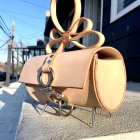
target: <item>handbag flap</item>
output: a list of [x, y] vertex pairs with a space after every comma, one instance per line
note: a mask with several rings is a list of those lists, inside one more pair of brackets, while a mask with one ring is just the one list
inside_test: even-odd
[[[90, 65], [93, 57], [94, 52], [96, 52], [97, 48], [95, 49], [91, 48], [93, 49], [87, 49], [75, 51], [68, 52], [64, 52], [60, 54], [57, 55], [53, 64], [53, 66], [52, 68], [54, 72], [54, 78], [52, 83], [51, 86], [56, 87], [66, 87], [83, 88], [84, 83], [85, 79], [88, 74]], [[45, 56], [38, 56], [31, 59], [26, 62], [22, 70], [19, 81], [23, 83], [33, 84], [35, 85], [39, 85], [39, 73], [41, 70], [42, 65], [44, 64], [47, 58], [47, 55], [43, 55]], [[45, 78], [48, 79], [48, 75], [49, 74], [45, 73]]]

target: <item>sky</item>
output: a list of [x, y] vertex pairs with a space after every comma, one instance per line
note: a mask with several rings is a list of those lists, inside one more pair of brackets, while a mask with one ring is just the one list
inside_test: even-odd
[[[37, 38], [38, 39], [44, 39], [45, 22], [45, 19], [46, 11], [48, 11], [50, 7], [50, 0], [1, 0], [0, 7], [0, 15], [4, 21], [11, 33], [12, 22], [14, 21], [15, 27], [15, 35], [14, 42], [15, 40], [15, 45], [19, 44], [20, 41], [22, 41], [25, 46], [32, 45], [36, 45]], [[7, 44], [2, 47], [1, 47], [9, 38], [7, 35], [6, 36], [0, 27], [0, 62], [6, 62], [7, 60], [7, 48], [8, 44]], [[1, 19], [0, 21], [1, 23]]]

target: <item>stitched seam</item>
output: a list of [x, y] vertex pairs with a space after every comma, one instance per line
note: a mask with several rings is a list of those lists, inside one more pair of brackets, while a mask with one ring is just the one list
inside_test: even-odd
[[[123, 93], [122, 91], [123, 96], [120, 102], [116, 108], [112, 109], [108, 108], [107, 106], [103, 104], [100, 98], [101, 98], [99, 93], [99, 89], [97, 88], [98, 82], [97, 78], [96, 77], [96, 73], [95, 75], [95, 83], [96, 87], [95, 85], [96, 91], [97, 92], [95, 92], [100, 105], [101, 105], [101, 106], [104, 110], [108, 112], [112, 112], [116, 110], [118, 107], [119, 109], [119, 107], [121, 104], [124, 98], [125, 94], [126, 84], [126, 80], [124, 80], [124, 88]], [[96, 59], [95, 72], [95, 74], [98, 70], [98, 66], [97, 68], [98, 64]], [[124, 79], [126, 79], [126, 75], [125, 77], [126, 73], [125, 75], [125, 69], [123, 60], [122, 59], [124, 73]]]

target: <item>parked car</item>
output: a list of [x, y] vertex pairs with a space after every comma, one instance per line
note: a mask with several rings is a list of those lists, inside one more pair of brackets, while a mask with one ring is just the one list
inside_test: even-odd
[[[4, 72], [0, 71], [0, 81], [5, 81], [6, 79], [6, 72]], [[11, 79], [16, 79], [16, 75], [14, 74], [10, 74], [10, 79], [13, 80]]]
[[5, 81], [6, 79], [6, 72], [1, 72], [0, 70], [0, 81]]
[[11, 74], [10, 77], [10, 79], [16, 79], [16, 75], [15, 74]]

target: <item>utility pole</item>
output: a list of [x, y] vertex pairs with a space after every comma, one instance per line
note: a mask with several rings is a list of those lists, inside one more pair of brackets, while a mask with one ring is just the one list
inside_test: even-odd
[[10, 82], [11, 66], [11, 60], [12, 50], [14, 47], [14, 22], [12, 22], [12, 41], [11, 45], [8, 45], [8, 52], [7, 63], [7, 67], [6, 80], [6, 86], [9, 86]]
[[12, 50], [12, 74], [14, 74], [15, 73], [14, 68], [14, 50]]
[[13, 20], [12, 25], [12, 50], [14, 47], [14, 32], [15, 24]]
[[12, 25], [12, 71], [13, 69], [12, 73], [14, 74], [14, 49], [13, 51], [14, 47], [14, 27], [15, 25], [13, 20]]
[[16, 79], [18, 82], [18, 75], [19, 69], [18, 71], [19, 67], [19, 49], [17, 47], [17, 72]]

